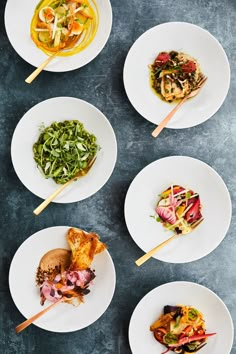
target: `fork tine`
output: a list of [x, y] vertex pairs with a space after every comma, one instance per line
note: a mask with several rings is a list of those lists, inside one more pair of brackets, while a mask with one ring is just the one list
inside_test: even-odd
[[96, 154], [89, 163], [88, 167], [92, 167], [92, 166], [96, 160], [97, 158]]
[[204, 220], [203, 216], [202, 218], [198, 220], [191, 225], [191, 228], [194, 229], [198, 226], [200, 225], [200, 223]]
[[202, 80], [203, 77], [204, 79], [204, 74], [202, 73], [200, 73], [198, 80], [199, 83], [201, 79]]
[[207, 77], [203, 75], [199, 82], [198, 81], [197, 88], [198, 88], [202, 86], [205, 82], [207, 79]]
[[199, 346], [195, 352], [196, 352], [203, 348], [207, 343], [203, 343], [203, 344]]

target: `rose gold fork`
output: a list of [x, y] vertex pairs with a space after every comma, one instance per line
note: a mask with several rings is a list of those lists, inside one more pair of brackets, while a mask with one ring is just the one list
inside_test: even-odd
[[64, 297], [63, 297], [56, 302], [52, 304], [48, 307], [38, 313], [27, 320], [26, 320], [17, 326], [15, 330], [16, 330], [16, 333], [19, 333], [29, 326], [29, 325], [35, 321], [50, 310], [56, 306], [60, 303], [64, 301]]
[[154, 130], [152, 133], [152, 136], [156, 138], [167, 124], [176, 112], [187, 100], [188, 99], [196, 96], [199, 92], [205, 83], [207, 79], [208, 78], [203, 75], [197, 85], [196, 89], [182, 99], [179, 103], [163, 120]]

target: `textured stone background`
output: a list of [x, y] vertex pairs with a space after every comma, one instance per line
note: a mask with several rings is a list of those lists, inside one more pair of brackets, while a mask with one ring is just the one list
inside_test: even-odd
[[[0, 121], [1, 125], [0, 146], [0, 199], [1, 205], [0, 272], [1, 276], [0, 305], [1, 310], [0, 327], [0, 352], [6, 354], [20, 353], [95, 354], [131, 354], [127, 334], [130, 317], [136, 305], [145, 294], [158, 285], [175, 280], [184, 280], [196, 282], [208, 287], [218, 294], [228, 307], [235, 322], [236, 320], [236, 270], [235, 264], [236, 250], [236, 243], [235, 239], [236, 223], [234, 215], [227, 236], [218, 248], [208, 256], [198, 261], [185, 265], [166, 264], [153, 259], [138, 270], [133, 261], [143, 254], [130, 237], [125, 224], [123, 212], [124, 199], [129, 185], [135, 176], [144, 166], [157, 159], [171, 155], [186, 155], [198, 158], [211, 165], [223, 178], [229, 189], [235, 210], [236, 201], [235, 186], [236, 125], [235, 114], [236, 67], [236, 28], [235, 24], [236, 8], [236, 0], [183, 0], [179, 1], [163, 0], [138, 1], [134, 0], [112, 0], [113, 14], [113, 28], [108, 42], [98, 57], [89, 64], [79, 70], [66, 73], [42, 73], [32, 85], [25, 84], [24, 80], [33, 69], [30, 65], [22, 60], [10, 45], [4, 29], [3, 13], [6, 1], [1, 1], [0, 45], [1, 55], [0, 78]], [[73, 225], [98, 232], [107, 243], [116, 267], [117, 277], [116, 291], [111, 305], [102, 317], [92, 325], [83, 330], [67, 334], [55, 334], [40, 329], [33, 325], [19, 335], [15, 334], [14, 327], [24, 319], [12, 301], [8, 286], [8, 273], [11, 260], [17, 249], [25, 239], [38, 230], [55, 225]], [[210, 31], [222, 43], [230, 61], [232, 77], [230, 91], [221, 109], [209, 120], [203, 124], [194, 128], [183, 130], [164, 130], [157, 140], [153, 140], [150, 135], [153, 125], [141, 117], [131, 106], [124, 91], [122, 76], [124, 60], [131, 45], [144, 31], [158, 24], [169, 21], [185, 21], [194, 23]], [[40, 217], [33, 217], [32, 211], [41, 200], [29, 192], [20, 182], [13, 169], [10, 156], [10, 143], [15, 126], [26, 111], [38, 102], [54, 96], [74, 96], [88, 101], [100, 109], [109, 119], [116, 133], [118, 144], [118, 160], [113, 174], [109, 181], [97, 194], [82, 202], [64, 205], [54, 204], [47, 208]], [[231, 353], [236, 354], [236, 345]]]

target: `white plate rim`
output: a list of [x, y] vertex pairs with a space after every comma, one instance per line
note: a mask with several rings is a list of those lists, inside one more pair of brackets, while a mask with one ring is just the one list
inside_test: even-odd
[[[130, 346], [131, 348], [131, 343], [130, 339], [131, 335], [131, 323], [136, 311], [138, 310], [140, 304], [148, 298], [151, 294], [151, 293], [155, 293], [157, 291], [161, 288], [170, 287], [175, 285], [179, 286], [184, 285], [182, 286], [188, 285], [193, 287], [200, 288], [208, 293], [212, 295], [217, 299], [224, 309], [226, 314], [227, 314], [232, 332], [231, 338], [231, 342], [230, 344], [232, 349], [234, 338], [234, 326], [232, 318], [230, 313], [227, 307], [224, 302], [217, 294], [207, 287], [197, 283], [188, 281], [172, 281], [174, 282], [170, 282], [162, 284], [158, 286], [151, 290], [142, 297], [135, 307], [132, 313], [129, 324], [128, 335]], [[132, 354], [135, 354], [135, 352], [132, 352]]]
[[[20, 119], [17, 124], [15, 128], [12, 136], [11, 145], [11, 159], [14, 170], [17, 176], [23, 185], [32, 193], [42, 199], [46, 199], [28, 187], [25, 182], [23, 182], [19, 174], [19, 173], [15, 167], [14, 160], [15, 158], [13, 157], [15, 148], [14, 146], [15, 136], [20, 124], [24, 120], [29, 119], [28, 116], [36, 109], [42, 105], [42, 106], [49, 101], [51, 102], [55, 100], [55, 102], [58, 100], [69, 100], [74, 101], [86, 106], [86, 105], [91, 108], [97, 113], [102, 116], [103, 120], [104, 120], [108, 127], [114, 143], [114, 156], [113, 165], [110, 166], [110, 173], [100, 186], [95, 193], [89, 193], [86, 197], [78, 199], [78, 198], [67, 201], [62, 199], [59, 200], [55, 199], [51, 202], [54, 203], [62, 204], [75, 203], [84, 200], [90, 197], [95, 194], [104, 187], [112, 175], [117, 161], [117, 141], [115, 133], [113, 128], [107, 117], [94, 105], [84, 100], [75, 97], [63, 96], [56, 97], [52, 97], [39, 102], [26, 111]], [[55, 190], [61, 186], [55, 184], [55, 185]]]
[[174, 156], [169, 156], [165, 157], [155, 160], [147, 165], [137, 173], [133, 180], [131, 182], [127, 191], [124, 204], [124, 214], [126, 225], [127, 228], [129, 233], [133, 240], [140, 249], [144, 252], [145, 252], [140, 246], [135, 239], [130, 231], [127, 220], [127, 206], [128, 194], [130, 190], [135, 182], [136, 177], [141, 174], [144, 170], [148, 169], [150, 165], [154, 165], [158, 163], [158, 162], [162, 160], [179, 158], [189, 160], [194, 160], [198, 162], [199, 162], [213, 173], [220, 181], [224, 187], [227, 197], [230, 209], [230, 214], [228, 218], [228, 221], [226, 229], [225, 234], [217, 244], [215, 244], [214, 248], [212, 248], [210, 252], [206, 252], [199, 258], [195, 258], [191, 260], [178, 262], [167, 261], [162, 258], [160, 258], [158, 253], [152, 256], [152, 258], [153, 258], [166, 263], [177, 264], [181, 264], [188, 263], [196, 261], [205, 257], [215, 250], [220, 244], [224, 239], [226, 236], [230, 226], [232, 217], [232, 203], [229, 191], [223, 179], [218, 173], [218, 172], [205, 162], [199, 159], [188, 156], [180, 155], [172, 155]]
[[[73, 226], [66, 226], [62, 225], [64, 226], [54, 226], [41, 229], [32, 234], [26, 239], [25, 239], [17, 249], [11, 261], [9, 269], [8, 278], [8, 282], [9, 286], [10, 294], [15, 306], [21, 314], [22, 316], [26, 317], [23, 312], [19, 309], [16, 303], [16, 297], [13, 295], [12, 290], [12, 280], [14, 276], [12, 275], [14, 263], [16, 258], [26, 243], [31, 242], [34, 237], [38, 237], [41, 233], [46, 232], [50, 232], [51, 229], [58, 229], [58, 230], [62, 229], [65, 231], [72, 227]], [[111, 285], [112, 291], [111, 296], [109, 301], [104, 309], [103, 313], [96, 317], [94, 319], [89, 325], [76, 328], [72, 330], [66, 330], [62, 331], [62, 330], [58, 331], [52, 330], [38, 324], [38, 322], [34, 323], [35, 322], [31, 323], [43, 330], [53, 333], [71, 333], [88, 327], [97, 321], [101, 317], [103, 316], [106, 311], [109, 307], [113, 299], [116, 287], [116, 272], [114, 263], [112, 258], [108, 250], [106, 248], [103, 252], [105, 253], [109, 260], [111, 269], [113, 273], [113, 277]]]
[[223, 47], [216, 37], [211, 34], [208, 30], [197, 25], [189, 22], [179, 21], [170, 21], [163, 23], [159, 24], [150, 28], [140, 35], [130, 47], [125, 59], [123, 70], [123, 80], [125, 91], [130, 103], [134, 109], [138, 112], [141, 117], [154, 124], [157, 125], [155, 121], [146, 116], [136, 107], [134, 103], [131, 99], [127, 88], [126, 73], [126, 69], [129, 58], [129, 56], [137, 41], [141, 40], [143, 36], [145, 36], [148, 32], [154, 30], [152, 29], [162, 27], [170, 24], [177, 25], [188, 25], [197, 29], [208, 35], [218, 46], [222, 53], [224, 57], [227, 68], [228, 75], [227, 80], [227, 88], [224, 96], [213, 113], [209, 117], [202, 121], [184, 126], [172, 125], [171, 120], [165, 128], [174, 129], [185, 129], [200, 125], [205, 122], [211, 118], [216, 114], [223, 104], [227, 96], [229, 90], [231, 78], [231, 74], [229, 61], [226, 53]]

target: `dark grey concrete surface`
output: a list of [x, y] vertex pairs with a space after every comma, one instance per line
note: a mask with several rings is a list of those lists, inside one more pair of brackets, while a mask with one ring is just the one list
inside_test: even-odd
[[[179, 1], [163, 0], [138, 1], [112, 0], [113, 14], [113, 27], [108, 43], [95, 60], [79, 70], [65, 73], [55, 73], [43, 72], [32, 85], [28, 85], [23, 81], [34, 68], [18, 56], [8, 41], [4, 28], [3, 14], [6, 1], [0, 3], [1, 16], [0, 53], [1, 60], [0, 71], [0, 197], [1, 209], [0, 264], [1, 283], [0, 294], [0, 352], [6, 354], [20, 353], [57, 354], [130, 354], [128, 339], [128, 326], [131, 315], [136, 305], [144, 295], [156, 286], [175, 280], [193, 281], [208, 287], [221, 297], [230, 311], [234, 322], [236, 321], [236, 241], [235, 237], [236, 221], [234, 214], [227, 236], [216, 250], [203, 259], [187, 264], [168, 264], [152, 259], [138, 270], [133, 261], [143, 254], [130, 237], [125, 224], [123, 210], [125, 196], [128, 188], [135, 175], [145, 166], [156, 159], [171, 155], [186, 155], [201, 159], [213, 167], [223, 178], [229, 189], [235, 212], [236, 194], [235, 190], [236, 122], [235, 94], [236, 88], [236, 28], [235, 24], [236, 12], [236, 0], [183, 0]], [[116, 267], [117, 277], [116, 291], [111, 304], [103, 316], [88, 328], [70, 334], [56, 334], [42, 330], [33, 325], [19, 335], [15, 334], [14, 327], [24, 319], [15, 306], [11, 298], [8, 285], [8, 273], [11, 260], [18, 247], [33, 233], [43, 228], [57, 225], [72, 225], [98, 232], [108, 245]], [[182, 130], [164, 130], [156, 141], [149, 136], [154, 126], [141, 117], [130, 104], [124, 90], [122, 76], [124, 60], [131, 45], [144, 31], [158, 24], [169, 21], [184, 21], [196, 24], [210, 31], [222, 44], [228, 56], [231, 67], [231, 86], [227, 97], [222, 107], [210, 120], [194, 128]], [[113, 174], [107, 183], [97, 194], [82, 202], [64, 205], [54, 204], [49, 207], [38, 217], [33, 217], [32, 210], [42, 201], [32, 194], [23, 186], [13, 170], [10, 155], [11, 138], [16, 125], [24, 113], [34, 105], [43, 100], [56, 96], [74, 96], [88, 101], [96, 106], [107, 116], [115, 131], [118, 143], [118, 160]], [[236, 343], [230, 353], [236, 354]]]

